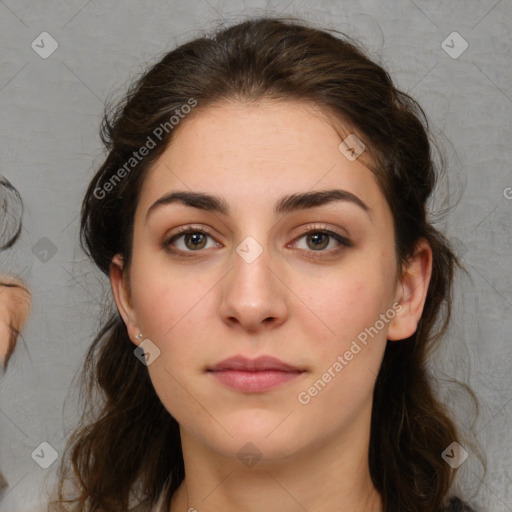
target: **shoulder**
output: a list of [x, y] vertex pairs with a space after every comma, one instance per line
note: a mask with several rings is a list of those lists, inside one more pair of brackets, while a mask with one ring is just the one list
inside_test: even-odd
[[452, 497], [446, 505], [442, 509], [440, 512], [479, 512], [468, 504], [457, 497]]

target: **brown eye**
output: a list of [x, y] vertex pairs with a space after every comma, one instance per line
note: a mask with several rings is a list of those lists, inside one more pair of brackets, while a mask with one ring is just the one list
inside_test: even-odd
[[326, 248], [329, 243], [329, 236], [327, 233], [319, 232], [313, 232], [315, 233], [306, 235], [306, 239], [308, 242], [308, 246], [314, 250], [320, 250]]
[[203, 249], [206, 244], [206, 234], [199, 232], [195, 232], [193, 233], [189, 233], [184, 235], [184, 242], [187, 248], [192, 250]]
[[[310, 229], [297, 239], [295, 244], [299, 249], [311, 252], [318, 252], [324, 254], [334, 253], [344, 248], [352, 246], [352, 243], [347, 239], [338, 233], [325, 229]], [[334, 245], [332, 247], [328, 248], [332, 241], [334, 241]], [[299, 243], [304, 239], [306, 243]]]
[[[189, 255], [193, 252], [199, 252], [203, 249], [211, 247], [218, 247], [222, 244], [217, 243], [208, 232], [203, 229], [188, 227], [184, 227], [179, 233], [172, 236], [163, 243], [164, 248], [178, 254]], [[209, 239], [211, 240], [211, 244], [208, 246]]]

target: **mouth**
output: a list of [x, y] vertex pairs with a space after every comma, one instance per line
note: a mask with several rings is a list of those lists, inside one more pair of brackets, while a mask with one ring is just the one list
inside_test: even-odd
[[291, 365], [271, 356], [262, 356], [253, 360], [240, 356], [237, 356], [224, 360], [214, 366], [207, 369], [207, 373], [211, 374], [217, 381], [226, 386], [242, 392], [253, 393], [265, 392], [285, 384], [295, 379], [304, 373], [305, 370]]

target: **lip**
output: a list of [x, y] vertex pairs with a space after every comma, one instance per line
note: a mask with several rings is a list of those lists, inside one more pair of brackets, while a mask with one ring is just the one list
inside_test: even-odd
[[300, 368], [292, 366], [277, 358], [270, 356], [264, 355], [254, 359], [250, 359], [243, 356], [234, 356], [221, 361], [214, 366], [206, 369], [210, 371], [237, 370], [242, 371], [257, 371], [274, 370], [286, 372], [293, 372], [302, 371]]
[[272, 356], [261, 356], [255, 359], [249, 359], [242, 356], [236, 356], [223, 360], [207, 370], [217, 380], [224, 385], [242, 392], [264, 392], [275, 388], [293, 380], [302, 374], [304, 370], [286, 363]]

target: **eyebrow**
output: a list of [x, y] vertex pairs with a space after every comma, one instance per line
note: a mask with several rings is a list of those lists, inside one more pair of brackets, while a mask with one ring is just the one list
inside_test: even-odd
[[[280, 215], [294, 211], [316, 207], [339, 201], [348, 202], [356, 205], [366, 212], [371, 217], [371, 208], [353, 193], [339, 189], [330, 189], [330, 190], [299, 193], [283, 196], [275, 205], [273, 211], [275, 216]], [[166, 194], [153, 203], [146, 212], [146, 222], [152, 213], [164, 206], [174, 203], [180, 203], [184, 205], [206, 211], [228, 215], [230, 214], [230, 208], [227, 202], [221, 197], [200, 192], [179, 191]]]

